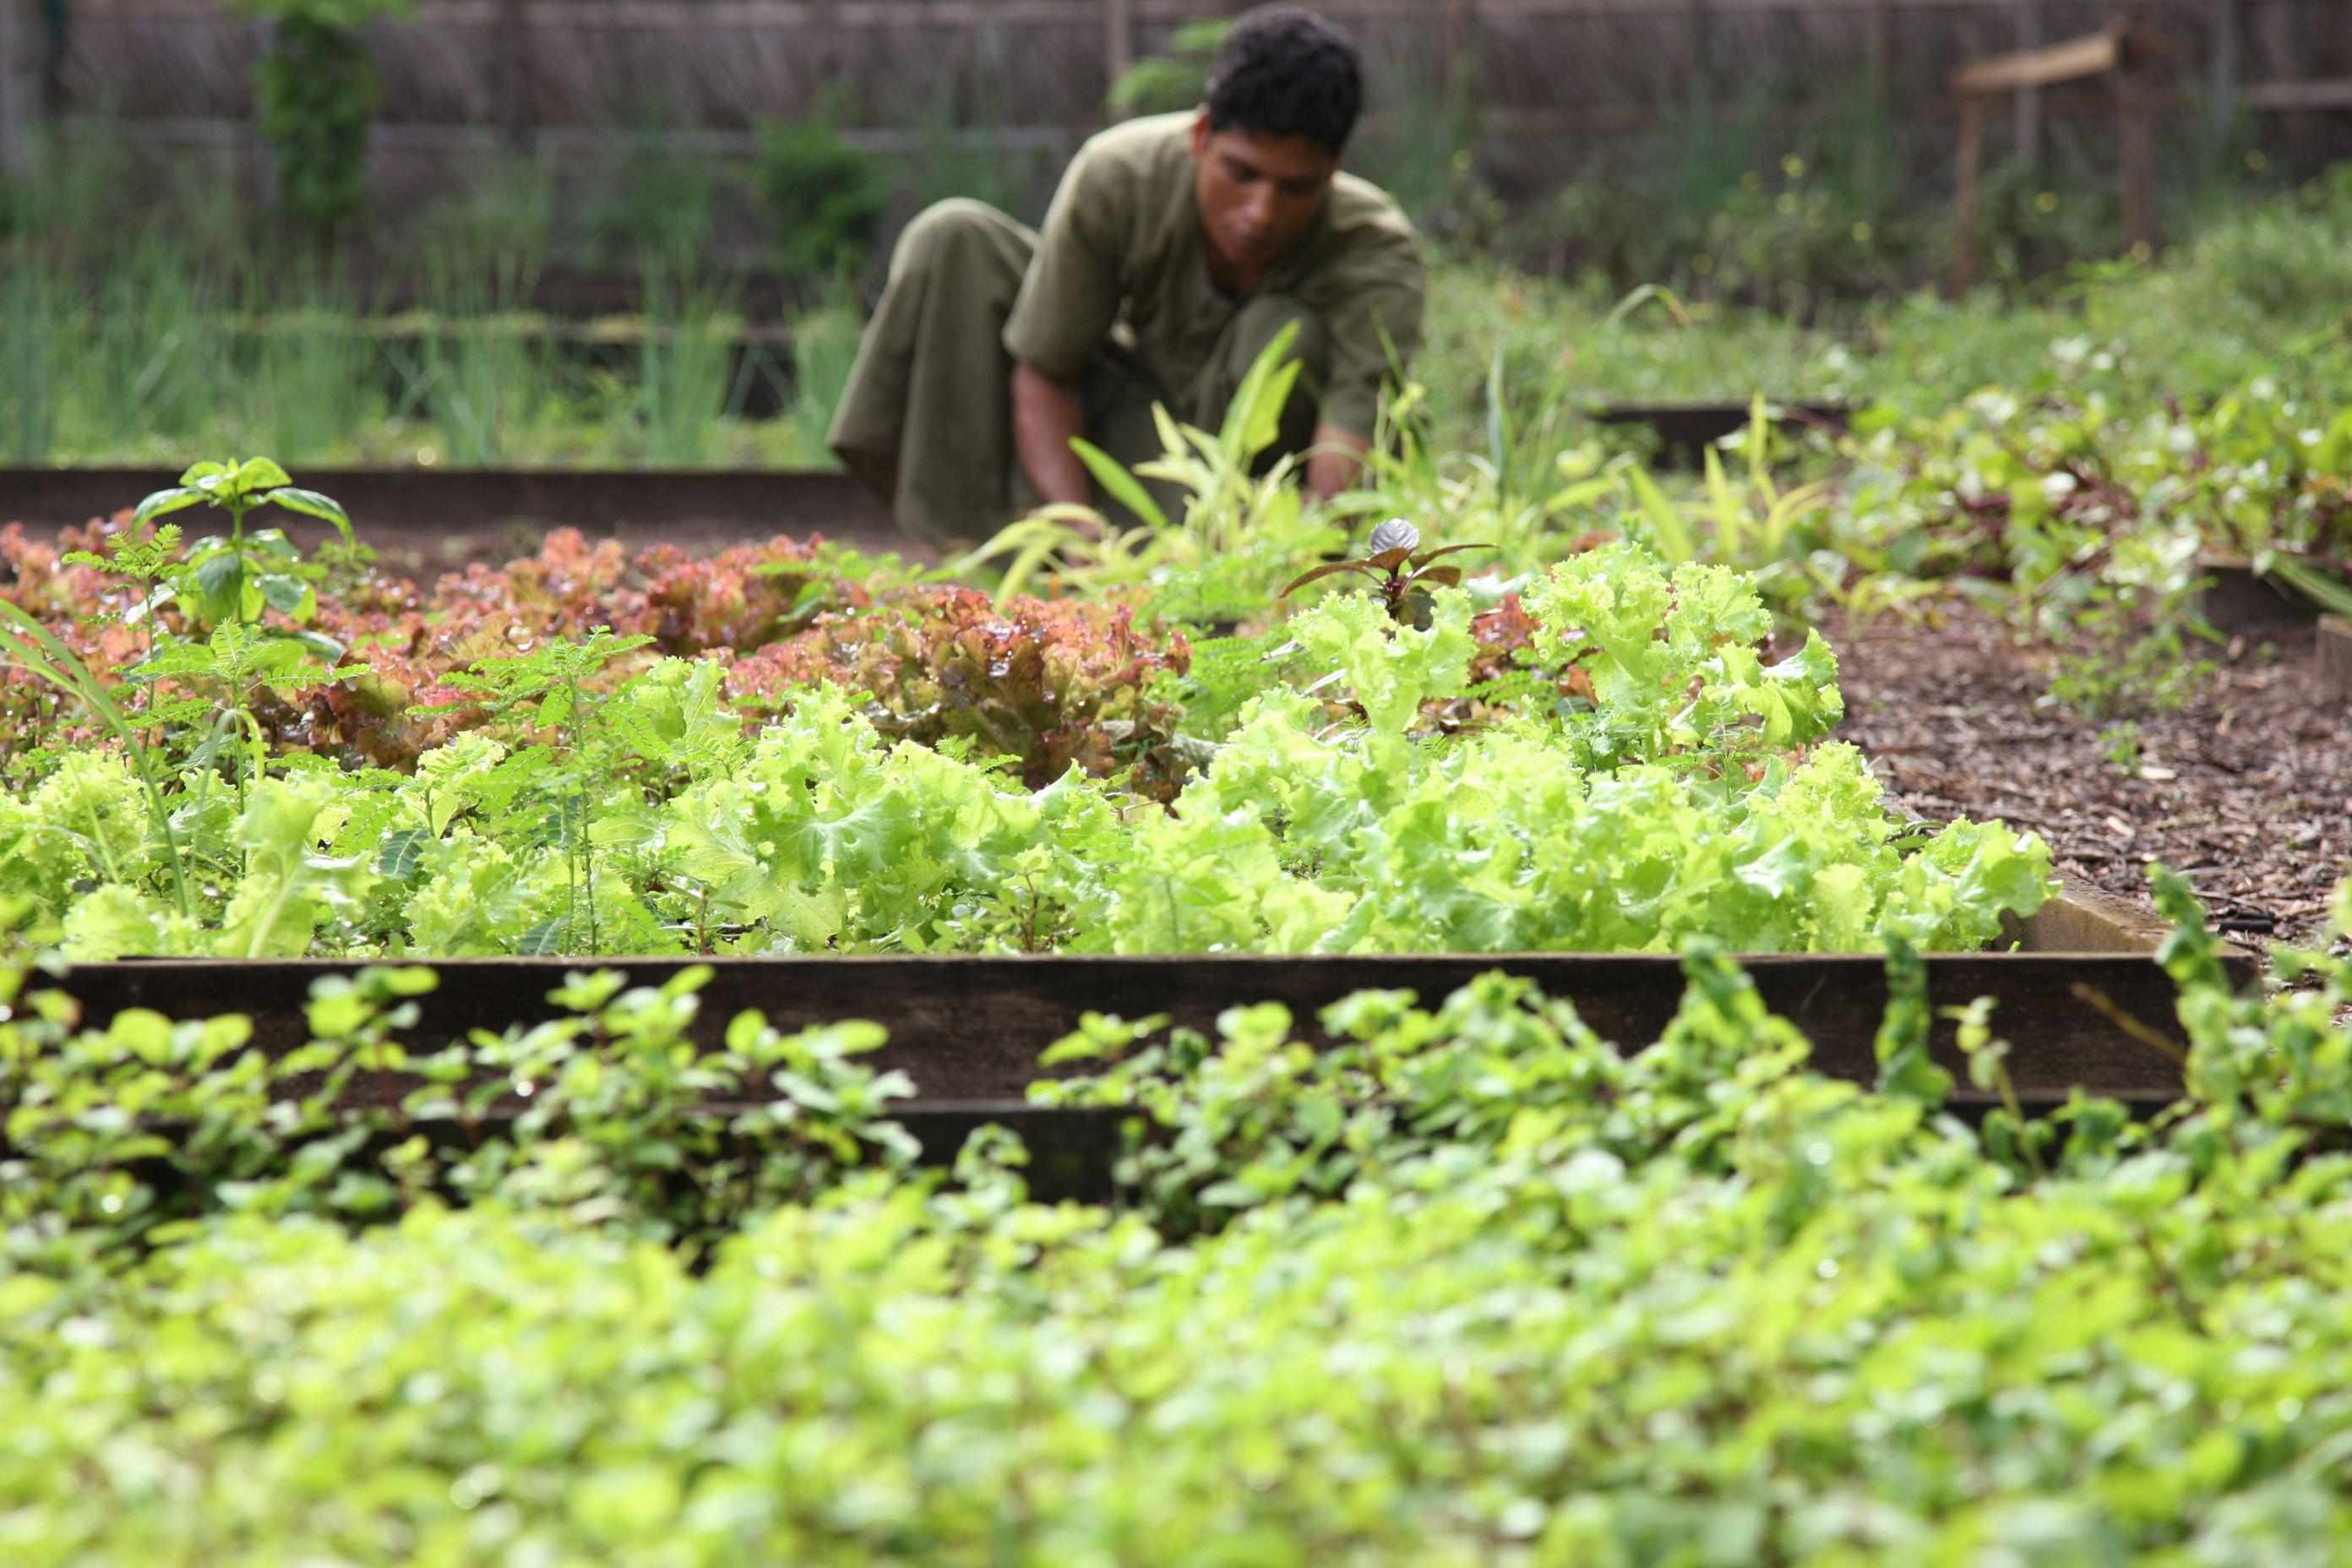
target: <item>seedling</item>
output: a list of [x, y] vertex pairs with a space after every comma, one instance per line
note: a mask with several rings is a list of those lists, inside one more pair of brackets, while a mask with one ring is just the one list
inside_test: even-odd
[[138, 627], [142, 637], [142, 661], [152, 658], [155, 645], [155, 613], [175, 597], [171, 577], [180, 567], [181, 529], [166, 523], [150, 533], [136, 527], [111, 536], [104, 554], [88, 551], [70, 551], [61, 557], [64, 564], [89, 566], [129, 581], [136, 589], [134, 601], [118, 615], [122, 624]]
[[1419, 531], [1402, 519], [1391, 519], [1373, 528], [1363, 556], [1318, 565], [1295, 579], [1281, 591], [1282, 597], [1314, 581], [1340, 573], [1356, 573], [1375, 584], [1392, 620], [1424, 629], [1429, 623], [1432, 587], [1458, 585], [1463, 574], [1458, 564], [1433, 565], [1439, 557], [1466, 550], [1494, 548], [1486, 543], [1462, 543], [1421, 551]]
[[[148, 654], [125, 678], [143, 680], [198, 677], [220, 679], [230, 694], [222, 721], [246, 736], [249, 778], [266, 766], [268, 744], [251, 713], [247, 694], [254, 682], [283, 683], [315, 674], [314, 654], [331, 664], [343, 654], [342, 645], [312, 630], [258, 625], [268, 609], [302, 624], [316, 615], [315, 569], [278, 529], [245, 530], [245, 518], [264, 504], [329, 521], [347, 544], [354, 542], [350, 520], [340, 503], [319, 492], [294, 487], [283, 468], [267, 457], [236, 462], [199, 462], [185, 470], [179, 485], [147, 496], [133, 513], [133, 530], [163, 516], [203, 504], [229, 513], [229, 534], [199, 539], [184, 561], [164, 573], [171, 592], [189, 626], [209, 626], [209, 638], [170, 637], [152, 639]], [[230, 729], [216, 727], [214, 738], [196, 756], [206, 761], [225, 743]]]
[[339, 503], [319, 492], [294, 487], [283, 468], [268, 458], [253, 458], [240, 463], [200, 462], [185, 470], [178, 486], [148, 495], [133, 512], [134, 526], [200, 504], [225, 510], [230, 516], [228, 538], [212, 536], [197, 541], [186, 560], [178, 596], [184, 613], [207, 624], [248, 623], [271, 607], [298, 620], [307, 620], [317, 605], [313, 590], [301, 574], [301, 556], [279, 529], [245, 532], [244, 519], [265, 503], [331, 522], [348, 544], [354, 538], [348, 516]]
[[550, 764], [553, 752], [526, 750], [505, 764], [525, 781], [540, 774], [554, 818], [542, 829], [563, 852], [566, 884], [565, 914], [522, 934], [523, 952], [553, 952], [576, 933], [584, 937], [586, 952], [599, 949], [595, 847], [589, 835], [593, 782], [607, 777], [617, 763], [605, 741], [612, 709], [587, 693], [586, 683], [613, 660], [648, 646], [654, 639], [643, 635], [620, 636], [600, 626], [580, 640], [551, 639], [525, 654], [479, 661], [471, 670], [452, 673], [449, 683], [469, 695], [460, 703], [420, 706], [415, 711], [430, 714], [457, 707], [479, 706], [494, 716], [526, 727], [554, 730], [564, 743], [561, 760]]
[[2099, 731], [2097, 738], [2103, 755], [2116, 772], [2127, 778], [2140, 777], [2145, 759], [2145, 752], [2139, 726], [2135, 721], [2126, 720], [2107, 726]]

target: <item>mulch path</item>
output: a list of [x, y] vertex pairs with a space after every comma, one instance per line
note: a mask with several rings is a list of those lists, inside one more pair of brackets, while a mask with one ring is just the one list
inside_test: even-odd
[[1838, 734], [1862, 745], [1898, 799], [1923, 818], [1997, 817], [2042, 835], [2063, 872], [2145, 903], [2147, 864], [2158, 860], [2189, 874], [2219, 926], [2252, 941], [2306, 941], [2324, 929], [2329, 892], [2352, 868], [2352, 701], [2322, 687], [2309, 629], [2242, 636], [2210, 652], [2221, 668], [2196, 698], [2177, 712], [2136, 714], [2142, 755], [2138, 776], [2129, 776], [2110, 759], [2102, 734], [2112, 721], [2082, 719], [2037, 700], [2046, 689], [2040, 661], [1981, 611], [1955, 605], [1924, 626], [1884, 620], [1864, 627], [1823, 626], [1838, 652], [1848, 715]]

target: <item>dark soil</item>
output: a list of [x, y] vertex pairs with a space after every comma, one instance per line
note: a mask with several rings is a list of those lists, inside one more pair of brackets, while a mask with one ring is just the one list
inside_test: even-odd
[[1955, 606], [1924, 626], [1884, 620], [1864, 628], [1824, 626], [1837, 651], [1849, 714], [1839, 734], [1862, 745], [1900, 802], [1925, 819], [1999, 817], [2046, 838], [2063, 872], [2145, 902], [2147, 864], [2158, 860], [2189, 875], [2218, 925], [2252, 941], [2308, 939], [2323, 930], [2330, 890], [2352, 868], [2352, 701], [2322, 687], [2310, 629], [2280, 630], [2270, 642], [2248, 635], [2212, 650], [2219, 672], [2179, 711], [2133, 714], [2139, 751], [2137, 777], [2110, 757], [2116, 721], [2079, 718], [2045, 702], [2042, 660], [2013, 644], [2007, 630], [1975, 609]]

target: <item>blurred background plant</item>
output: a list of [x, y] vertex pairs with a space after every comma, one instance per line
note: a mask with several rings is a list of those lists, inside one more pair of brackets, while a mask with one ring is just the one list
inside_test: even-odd
[[910, 140], [911, 151], [901, 162], [908, 213], [954, 196], [980, 200], [1030, 224], [1041, 220], [1061, 159], [1047, 144], [1012, 132], [1000, 111], [997, 88], [990, 74], [969, 67], [942, 80], [897, 128]]
[[362, 36], [372, 20], [407, 14], [407, 0], [232, 0], [236, 7], [268, 23], [268, 42], [253, 69], [261, 132], [269, 143], [278, 206], [287, 218], [314, 239], [330, 239], [360, 218], [367, 203], [367, 138], [382, 93], [380, 74]]
[[698, 142], [698, 130], [685, 121], [666, 95], [653, 93], [635, 103], [630, 121], [603, 129], [601, 155], [609, 176], [591, 186], [584, 212], [587, 249], [604, 266], [627, 269], [653, 264], [678, 272], [707, 263], [723, 195], [719, 165]]
[[1229, 18], [1209, 17], [1187, 21], [1178, 27], [1162, 48], [1133, 62], [1110, 86], [1105, 100], [1106, 111], [1116, 119], [1192, 109], [1202, 100], [1210, 64], [1231, 25]]
[[854, 271], [869, 258], [892, 196], [888, 177], [875, 157], [852, 145], [842, 133], [856, 108], [854, 89], [845, 82], [828, 83], [806, 115], [765, 121], [759, 128], [755, 179], [770, 221], [778, 262], [794, 275], [829, 277]]

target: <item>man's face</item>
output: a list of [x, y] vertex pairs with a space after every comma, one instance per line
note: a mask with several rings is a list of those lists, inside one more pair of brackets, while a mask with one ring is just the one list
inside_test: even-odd
[[1264, 272], [1302, 237], [1317, 217], [1339, 163], [1336, 155], [1307, 136], [1263, 135], [1237, 127], [1215, 131], [1203, 109], [1192, 124], [1191, 148], [1196, 162], [1196, 203], [1211, 254], [1226, 268], [1254, 276]]

